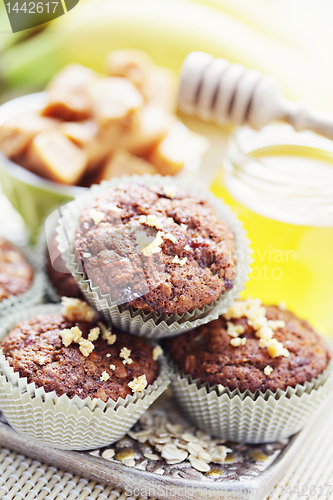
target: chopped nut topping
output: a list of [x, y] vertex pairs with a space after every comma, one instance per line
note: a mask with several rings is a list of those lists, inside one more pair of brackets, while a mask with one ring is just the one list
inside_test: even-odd
[[187, 225], [183, 223], [181, 223], [180, 226], [182, 229], [187, 230]]
[[151, 227], [153, 227], [159, 230], [163, 230], [163, 226], [160, 219], [156, 216], [157, 215], [152, 214], [150, 215], [144, 216], [146, 215], [142, 215], [139, 217], [139, 221], [141, 224], [145, 224]]
[[273, 358], [281, 356], [288, 357], [289, 357], [290, 353], [289, 352], [286, 348], [284, 348], [283, 344], [275, 339], [271, 339], [268, 341], [263, 340], [265, 339], [260, 339], [259, 344], [260, 347], [267, 347], [268, 352], [271, 357]]
[[78, 343], [82, 337], [82, 333], [80, 329], [76, 326], [69, 329], [65, 329], [60, 332], [61, 338], [62, 338], [62, 342], [67, 348], [71, 343], [75, 342]]
[[[223, 316], [226, 320], [230, 320], [236, 318], [246, 317], [249, 325], [256, 331], [256, 335], [259, 339], [259, 348], [267, 348], [269, 355], [273, 358], [280, 356], [289, 357], [289, 351], [278, 340], [273, 338], [274, 330], [278, 328], [282, 328], [286, 325], [284, 321], [279, 321], [267, 320], [266, 315], [266, 310], [262, 305], [260, 299], [255, 299], [249, 298], [244, 301], [237, 301]], [[230, 327], [230, 332], [234, 332], [233, 327]], [[232, 345], [236, 344], [231, 341]]]
[[235, 347], [237, 347], [241, 345], [245, 345], [247, 340], [246, 338], [242, 338], [236, 337], [238, 338], [233, 338], [230, 340], [230, 344]]
[[111, 363], [110, 368], [113, 372], [116, 368], [117, 367], [113, 364], [112, 365]]
[[157, 361], [159, 357], [163, 354], [163, 351], [161, 347], [160, 346], [156, 346], [153, 350], [152, 355], [153, 360], [156, 361]]
[[268, 376], [272, 373], [273, 369], [271, 366], [267, 365], [264, 370], [264, 374], [267, 376]]
[[191, 249], [191, 248], [188, 244], [187, 245], [186, 244], [184, 248], [186, 251], [190, 251]]
[[77, 321], [81, 321], [92, 322], [94, 317], [94, 310], [85, 302], [78, 299], [66, 297], [62, 297], [61, 301], [63, 306], [63, 310], [62, 312], [65, 318], [73, 322]]
[[104, 370], [100, 378], [100, 381], [107, 381], [110, 377], [110, 375], [105, 371]]
[[120, 352], [119, 356], [122, 358], [123, 358], [123, 364], [132, 364], [133, 362], [134, 361], [130, 358], [131, 352], [132, 351], [125, 347], [123, 347]]
[[146, 256], [150, 256], [155, 253], [159, 253], [162, 250], [160, 245], [164, 242], [162, 238], [165, 234], [161, 231], [159, 231], [153, 241], [142, 249], [141, 253]]
[[94, 327], [96, 328], [91, 329], [88, 335], [88, 340], [92, 342], [98, 339], [98, 338], [100, 334], [100, 328], [98, 327]]
[[164, 238], [169, 240], [174, 243], [178, 242], [177, 241], [177, 239], [173, 234], [169, 233], [166, 233], [164, 236]]
[[83, 356], [87, 357], [93, 351], [95, 346], [94, 345], [91, 341], [87, 340], [88, 339], [81, 338], [79, 342], [79, 349]]
[[14, 269], [14, 275], [18, 277], [23, 277], [25, 276], [27, 272], [25, 267], [21, 266]]
[[91, 253], [87, 252], [84, 252], [83, 255], [84, 258], [90, 258], [91, 257]]
[[267, 323], [270, 328], [272, 328], [272, 330], [275, 330], [279, 328], [284, 328], [286, 326], [285, 321], [281, 320], [275, 320], [277, 321], [272, 320], [268, 320]]
[[166, 196], [171, 199], [174, 199], [176, 195], [177, 191], [177, 186], [173, 185], [166, 185], [165, 187], [164, 185], [163, 191]]
[[9, 250], [5, 252], [5, 257], [8, 263], [9, 262], [18, 262], [21, 258], [20, 254], [18, 252], [11, 250]]
[[146, 387], [148, 383], [146, 377], [145, 373], [144, 375], [141, 376], [137, 378], [134, 378], [133, 381], [129, 382], [128, 385], [132, 390], [134, 392], [142, 392]]
[[240, 334], [244, 333], [245, 329], [244, 326], [240, 325], [235, 325], [231, 322], [227, 322], [227, 331], [228, 335], [234, 338], [237, 338]]
[[172, 263], [180, 264], [178, 265], [182, 266], [185, 265], [186, 261], [187, 261], [187, 257], [182, 258], [184, 259], [179, 259], [178, 255], [177, 255], [173, 258]]
[[112, 334], [111, 328], [107, 328], [102, 322], [98, 322], [98, 325], [101, 331], [102, 335], [102, 339], [107, 341], [108, 345], [112, 345], [116, 342], [116, 338], [117, 338], [115, 334]]
[[106, 355], [107, 358], [111, 357], [111, 355], [112, 354], [108, 353]]
[[94, 210], [90, 212], [90, 215], [92, 219], [96, 225], [98, 224], [104, 219], [105, 215], [103, 212], [95, 210]]

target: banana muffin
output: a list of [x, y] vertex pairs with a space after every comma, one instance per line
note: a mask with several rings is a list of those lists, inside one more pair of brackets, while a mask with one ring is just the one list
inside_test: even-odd
[[31, 288], [34, 275], [33, 269], [26, 259], [22, 252], [14, 245], [10, 242], [0, 237], [0, 301], [11, 296], [17, 296], [22, 294]]
[[0, 346], [4, 355], [10, 366], [30, 383], [34, 382], [37, 387], [43, 387], [46, 392], [55, 391], [58, 396], [65, 394], [71, 399], [76, 395], [83, 399], [87, 397], [93, 399], [98, 398], [105, 402], [110, 399], [116, 401], [136, 392], [140, 392], [155, 381], [158, 375], [157, 350], [141, 338], [132, 336], [116, 330], [112, 331], [99, 321], [92, 309], [85, 303], [73, 298], [64, 298], [64, 312], [50, 315], [40, 315], [19, 323], [2, 341]]
[[[51, 238], [49, 244], [49, 251], [47, 251], [46, 260], [47, 258], [46, 267], [46, 272], [50, 282], [59, 296], [60, 297], [64, 296], [83, 299], [83, 295], [74, 278], [67, 269], [65, 264], [57, 248], [56, 234], [54, 233]], [[54, 261], [54, 266], [51, 261], [50, 254], [51, 254]]]
[[248, 390], [253, 393], [257, 390], [263, 392], [268, 390], [275, 392], [279, 389], [283, 390], [310, 381], [320, 375], [327, 368], [331, 355], [324, 341], [305, 320], [299, 319], [295, 314], [277, 306], [262, 306], [260, 300], [249, 299], [245, 301], [237, 301], [227, 312], [218, 319], [186, 334], [166, 340], [166, 349], [172, 359], [183, 373], [191, 375], [193, 380], [198, 379], [203, 383], [208, 382], [211, 387], [220, 384], [232, 391], [236, 389], [242, 392]]
[[145, 313], [166, 314], [183, 314], [213, 303], [227, 290], [233, 287], [236, 260], [234, 234], [227, 224], [218, 218], [213, 208], [203, 197], [186, 189], [170, 185], [160, 186], [148, 186], [138, 181], [124, 184], [98, 193], [93, 201], [88, 204], [82, 212], [74, 243], [75, 256], [86, 278], [91, 280], [94, 287], [100, 287], [102, 294], [108, 294], [118, 305], [123, 304], [141, 310]]

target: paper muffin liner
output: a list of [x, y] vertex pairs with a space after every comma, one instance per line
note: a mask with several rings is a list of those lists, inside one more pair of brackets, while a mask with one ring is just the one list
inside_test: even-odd
[[259, 444], [277, 441], [292, 436], [303, 428], [319, 408], [333, 389], [333, 359], [322, 374], [303, 385], [298, 385], [294, 388], [290, 387], [285, 391], [279, 389], [274, 393], [269, 390], [263, 393], [259, 391], [253, 393], [249, 391], [241, 392], [237, 390], [231, 391], [225, 387], [220, 385], [212, 387], [207, 383], [201, 383], [199, 379], [193, 380], [190, 375], [185, 374], [175, 367], [174, 363], [170, 363], [174, 369], [174, 373], [171, 378], [171, 386], [176, 399], [180, 407], [187, 417], [208, 434], [230, 441], [244, 443]]
[[48, 248], [46, 235], [45, 230], [45, 225], [47, 218], [43, 220], [41, 228], [37, 240], [37, 244], [39, 252], [42, 257], [42, 266], [44, 278], [44, 301], [47, 303], [57, 303], [61, 302], [61, 296], [57, 292], [51, 281], [49, 276], [47, 267], [48, 263]]
[[[158, 185], [163, 186], [170, 185], [188, 188], [188, 186], [172, 177], [163, 177], [159, 175], [135, 175], [110, 180], [91, 187], [89, 195], [81, 197], [61, 208], [61, 215], [57, 229], [58, 248], [62, 255], [67, 267], [75, 278], [87, 301], [103, 314], [107, 321], [124, 330], [136, 335], [154, 339], [173, 336], [192, 329], [216, 319], [228, 309], [240, 296], [240, 292], [244, 289], [250, 270], [250, 263], [252, 262], [250, 244], [242, 225], [230, 208], [221, 200], [208, 191], [204, 193], [200, 192], [207, 200], [215, 210], [219, 218], [229, 225], [235, 235], [235, 243], [237, 260], [236, 267], [236, 276], [233, 281], [233, 288], [223, 294], [213, 303], [191, 312], [186, 312], [182, 315], [173, 314], [169, 316], [166, 314], [158, 315], [153, 312], [146, 314], [140, 309], [136, 309], [130, 306], [116, 305], [109, 294], [102, 294], [100, 287], [93, 286], [92, 281], [86, 278], [75, 258], [73, 249], [76, 230], [79, 224], [79, 217], [84, 207], [101, 191], [119, 186], [121, 184], [139, 181], [147, 185]], [[195, 192], [198, 190], [190, 188]]]
[[[169, 384], [171, 371], [163, 356], [159, 357], [159, 375], [155, 382], [139, 393], [127, 396], [126, 399], [109, 400], [105, 403], [99, 399], [93, 400], [89, 397], [83, 400], [76, 396], [71, 399], [65, 395], [57, 396], [55, 392], [47, 392], [41, 387], [37, 388], [34, 383], [28, 383], [26, 378], [21, 377], [10, 367], [0, 348], [0, 408], [10, 425], [17, 431], [47, 445], [66, 450], [84, 450], [102, 447], [110, 444], [123, 437], [155, 400], [165, 391]], [[61, 306], [53, 304], [48, 304], [20, 312], [5, 320], [0, 329], [0, 341], [4, 338], [16, 324], [23, 320], [29, 319], [38, 314], [54, 314], [61, 311]]]
[[44, 260], [40, 250], [39, 246], [34, 247], [15, 245], [23, 254], [33, 269], [34, 274], [31, 286], [27, 291], [19, 295], [15, 296], [14, 295], [0, 301], [0, 319], [13, 314], [17, 312], [41, 303], [43, 302], [44, 294], [46, 285], [43, 270]]

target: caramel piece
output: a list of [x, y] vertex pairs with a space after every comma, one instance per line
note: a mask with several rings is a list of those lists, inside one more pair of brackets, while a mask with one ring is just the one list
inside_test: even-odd
[[143, 104], [143, 98], [132, 82], [124, 78], [118, 77], [107, 77], [96, 81], [90, 87], [90, 94], [92, 99], [94, 115], [99, 126], [115, 134], [122, 133], [131, 129], [135, 120], [135, 112], [139, 110]]
[[173, 72], [166, 68], [154, 66], [149, 71], [145, 82], [142, 88], [142, 93], [146, 101], [159, 107], [168, 113], [173, 114], [175, 113], [177, 105], [177, 99], [178, 89], [176, 76]]
[[119, 50], [115, 50], [108, 54], [105, 65], [106, 73], [111, 76], [116, 76], [129, 78], [140, 90], [146, 81], [148, 71], [153, 65], [152, 59], [143, 51], [134, 49], [123, 49]]
[[165, 68], [161, 68], [154, 65], [153, 61], [145, 52], [138, 50], [123, 49], [113, 51], [106, 57], [106, 73], [112, 76], [118, 76], [130, 79], [140, 91], [148, 103], [152, 103], [169, 113], [174, 113], [176, 108], [177, 96], [177, 80], [173, 72]]
[[166, 113], [161, 109], [153, 105], [147, 105], [138, 113], [138, 122], [137, 126], [134, 130], [120, 138], [119, 145], [134, 154], [139, 155], [144, 155], [149, 153], [151, 149], [155, 146], [166, 136], [171, 125], [174, 120], [174, 117]]
[[56, 126], [57, 121], [50, 118], [43, 117], [36, 112], [29, 112], [17, 116], [10, 119], [0, 126], [0, 151], [9, 158], [13, 158], [18, 156], [24, 154], [32, 140], [38, 133], [49, 129]]
[[91, 101], [88, 90], [89, 85], [98, 78], [98, 74], [92, 70], [79, 64], [70, 64], [57, 74], [47, 87], [48, 95], [48, 103], [43, 111], [43, 115], [55, 117], [67, 121], [83, 120], [91, 116]]
[[98, 131], [97, 125], [91, 120], [85, 120], [87, 121], [73, 122], [65, 122], [60, 124], [60, 128], [63, 133], [73, 142], [77, 145], [82, 148], [86, 146], [92, 139], [94, 139]]
[[60, 127], [62, 131], [70, 140], [84, 150], [87, 156], [87, 167], [86, 169], [87, 173], [91, 172], [105, 160], [112, 150], [116, 147], [118, 136], [112, 137], [106, 131], [101, 131], [93, 121], [87, 120], [88, 121], [76, 122], [66, 122], [61, 124]]
[[186, 163], [190, 163], [193, 161], [197, 161], [207, 150], [209, 146], [207, 139], [191, 131], [181, 123], [178, 122], [172, 125], [166, 137], [156, 146], [148, 157], [148, 161], [154, 165], [160, 174], [165, 175], [175, 175], [183, 168]]
[[120, 149], [115, 152], [105, 164], [100, 171], [95, 182], [99, 183], [103, 180], [108, 180], [114, 177], [120, 177], [124, 175], [129, 175], [137, 174], [142, 175], [147, 173], [153, 175], [157, 173], [156, 169], [152, 165], [146, 161], [129, 153], [125, 150]]
[[49, 130], [36, 135], [31, 144], [27, 153], [27, 162], [28, 166], [32, 171], [41, 176], [50, 180], [64, 184], [73, 185], [77, 183], [82, 176], [85, 170], [87, 161], [85, 153], [65, 136], [61, 131], [55, 130]]

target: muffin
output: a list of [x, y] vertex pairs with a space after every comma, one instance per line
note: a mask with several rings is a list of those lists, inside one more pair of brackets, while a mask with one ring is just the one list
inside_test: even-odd
[[19, 248], [9, 241], [0, 236], [0, 317], [1, 319], [12, 314], [17, 310], [35, 305], [42, 302], [44, 294], [45, 282], [44, 275], [42, 271], [43, 263], [43, 259], [39, 252], [29, 247]]
[[[49, 250], [46, 250], [46, 272], [49, 282], [48, 294], [53, 301], [59, 301], [60, 297], [64, 296], [83, 299], [83, 295], [72, 274], [68, 271], [64, 262], [57, 248], [56, 233], [54, 232], [49, 242]], [[57, 256], [55, 260], [56, 266], [53, 265], [51, 261], [50, 255], [51, 253], [53, 260], [55, 256]]]
[[[101, 192], [82, 212], [74, 243], [75, 253], [78, 262], [82, 263], [83, 272], [92, 282], [93, 286], [98, 286], [103, 294], [110, 294], [117, 303], [141, 309], [145, 313], [165, 314], [170, 315], [174, 313], [181, 315], [210, 304], [215, 301], [227, 290], [232, 288], [235, 275], [235, 250], [234, 235], [229, 226], [219, 219], [214, 210], [203, 197], [181, 188], [170, 189], [159, 186], [148, 186], [139, 182], [120, 185], [114, 189]], [[142, 249], [137, 242], [139, 232], [148, 237]], [[142, 295], [142, 278], [145, 278], [147, 292]], [[152, 261], [156, 264], [152, 270]], [[128, 301], [128, 295], [134, 296]]]
[[92, 187], [87, 195], [80, 197], [63, 207], [57, 230], [58, 248], [68, 268], [75, 278], [87, 301], [103, 314], [107, 321], [130, 333], [155, 339], [178, 334], [218, 318], [240, 295], [248, 278], [251, 261], [249, 243], [241, 224], [226, 204], [208, 192], [203, 195], [180, 182], [159, 176], [144, 175], [115, 179]]
[[[168, 386], [167, 368], [160, 357], [161, 348], [152, 346], [143, 339], [106, 327], [87, 303], [71, 298], [64, 298], [62, 311], [60, 305], [49, 305], [22, 312], [7, 322], [0, 333], [3, 339], [0, 345], [0, 407], [11, 425], [17, 430], [47, 444], [65, 449], [89, 449], [110, 444], [124, 435], [150, 405]], [[38, 427], [34, 424], [36, 417], [39, 421]]]
[[18, 248], [8, 241], [0, 237], [0, 301], [7, 298], [20, 295], [26, 292], [31, 288], [34, 275], [33, 269], [23, 254]]
[[[321, 375], [328, 365], [330, 358], [330, 352], [324, 341], [307, 322], [299, 318], [293, 313], [275, 306], [257, 307], [252, 306], [258, 315], [258, 320], [251, 320], [246, 316], [236, 317], [242, 313], [252, 315], [252, 310], [243, 308], [251, 302], [237, 302], [235, 307], [229, 309], [229, 313], [210, 323], [188, 333], [167, 341], [167, 349], [172, 359], [183, 372], [190, 375], [193, 380], [198, 379], [203, 383], [208, 382], [210, 386], [221, 385], [232, 391], [237, 389], [241, 392], [249, 391], [253, 393], [270, 391], [275, 392], [279, 389], [285, 391], [289, 387], [295, 388], [298, 384], [302, 385]], [[272, 336], [273, 341], [267, 342], [267, 347], [262, 344], [260, 329], [255, 329], [262, 324]]]
[[[89, 308], [85, 307], [78, 321], [69, 321], [67, 316], [59, 313], [52, 315], [39, 315], [18, 324], [2, 341], [0, 345], [7, 362], [20, 377], [25, 377], [28, 383], [34, 382], [37, 387], [43, 387], [47, 393], [53, 391], [59, 396], [66, 394], [70, 399], [76, 395], [82, 399], [89, 397], [92, 399], [99, 398], [106, 403], [110, 398], [116, 401], [132, 393], [135, 386], [132, 382], [142, 378], [144, 387], [151, 384], [156, 380], [158, 372], [157, 362], [153, 358], [153, 347], [139, 337], [133, 337], [117, 330], [111, 332], [101, 323], [82, 321], [86, 313], [89, 319]], [[106, 341], [106, 332], [109, 332], [109, 337]]]
[[298, 318], [295, 314], [277, 306], [262, 306], [259, 299], [248, 299], [236, 303], [218, 319], [183, 335], [165, 341], [166, 350], [179, 371], [173, 378], [173, 388], [179, 403], [198, 426], [209, 428], [212, 433], [224, 438], [237, 441], [264, 442], [290, 436], [302, 428], [332, 384], [329, 380], [331, 354], [325, 342], [306, 321]]

